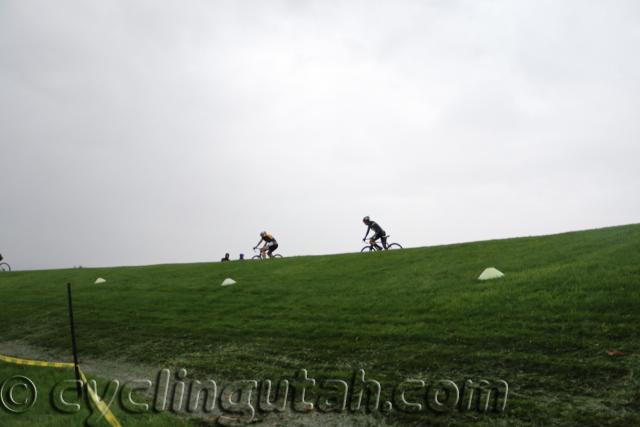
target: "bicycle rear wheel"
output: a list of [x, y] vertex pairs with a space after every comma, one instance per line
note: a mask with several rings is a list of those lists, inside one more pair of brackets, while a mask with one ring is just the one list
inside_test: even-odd
[[403, 249], [403, 247], [398, 243], [392, 243], [388, 245], [387, 244], [387, 249], [391, 250], [394, 249]]
[[0, 271], [5, 272], [10, 272], [11, 270], [9, 264], [5, 263], [0, 263]]
[[280, 254], [274, 254], [273, 257], [276, 258], [282, 258], [284, 257]]

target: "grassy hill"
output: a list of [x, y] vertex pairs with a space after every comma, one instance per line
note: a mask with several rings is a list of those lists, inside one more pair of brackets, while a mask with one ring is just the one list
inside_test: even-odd
[[[115, 361], [123, 365], [162, 368], [187, 367], [190, 377], [223, 381], [291, 377], [303, 367], [314, 379], [350, 379], [358, 368], [382, 383], [382, 400], [393, 400], [393, 386], [407, 379], [420, 379], [430, 383], [445, 378], [462, 385], [466, 379], [506, 380], [510, 387], [505, 413], [451, 410], [441, 415], [426, 408], [413, 414], [402, 411], [371, 415], [364, 423], [455, 425], [640, 425], [640, 224], [549, 236], [510, 239], [377, 253], [288, 258], [281, 260], [0, 273], [0, 351], [18, 343], [47, 355], [69, 355], [65, 283], [73, 283], [79, 351], [82, 360]], [[475, 277], [492, 265], [507, 275], [497, 281], [478, 282]], [[19, 418], [0, 410], [0, 425], [9, 425]], [[225, 277], [236, 279], [237, 286], [219, 287]], [[344, 424], [351, 415], [326, 420]], [[93, 285], [96, 277], [105, 277], [107, 284]], [[421, 391], [412, 393], [409, 400], [420, 401]], [[611, 357], [606, 351], [615, 349], [625, 354]], [[294, 419], [304, 424], [303, 416]]]

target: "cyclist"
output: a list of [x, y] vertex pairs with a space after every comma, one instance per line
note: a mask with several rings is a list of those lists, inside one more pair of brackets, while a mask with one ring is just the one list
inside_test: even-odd
[[226, 262], [230, 261], [230, 255], [229, 253], [225, 253], [225, 255], [221, 260], [221, 262]]
[[362, 241], [366, 241], [368, 235], [372, 229], [374, 233], [369, 241], [371, 245], [376, 247], [379, 250], [383, 249], [376, 243], [376, 240], [381, 239], [382, 244], [385, 250], [387, 250], [387, 239], [386, 232], [382, 229], [380, 225], [374, 221], [370, 220], [369, 216], [365, 216], [362, 221], [368, 227], [365, 235]]
[[265, 252], [270, 257], [268, 258], [273, 258], [273, 252], [278, 248], [278, 244], [275, 238], [270, 234], [263, 230], [260, 234], [261, 239], [258, 243], [253, 249], [257, 249], [260, 244], [264, 241], [264, 245], [260, 249], [261, 258], [265, 258]]

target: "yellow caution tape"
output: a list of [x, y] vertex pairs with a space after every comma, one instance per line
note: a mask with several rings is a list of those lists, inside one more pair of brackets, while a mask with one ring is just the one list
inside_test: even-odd
[[85, 387], [90, 397], [102, 415], [109, 423], [113, 427], [121, 427], [121, 425], [117, 419], [110, 410], [108, 406], [98, 397], [94, 391], [88, 384], [87, 379], [83, 371], [79, 369], [80, 375], [84, 384], [88, 386]]
[[58, 362], [51, 362], [32, 360], [28, 359], [24, 359], [0, 355], [0, 360], [5, 362], [10, 363], [21, 365], [36, 366], [45, 367], [68, 368], [73, 368], [74, 364], [70, 363]]
[[[102, 415], [112, 427], [122, 427], [107, 405], [98, 397], [94, 391], [88, 384], [87, 379], [83, 371], [79, 367], [79, 371], [82, 381], [86, 386], [85, 388], [88, 392], [89, 396], [96, 406], [100, 411]], [[52, 362], [32, 360], [0, 355], [0, 361], [20, 365], [46, 367], [65, 368], [73, 368], [76, 366], [72, 363], [58, 362]]]

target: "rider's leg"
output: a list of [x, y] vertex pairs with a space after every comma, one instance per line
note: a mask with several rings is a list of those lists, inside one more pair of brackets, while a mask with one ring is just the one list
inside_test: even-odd
[[273, 258], [273, 254], [276, 249], [278, 248], [278, 244], [273, 244], [269, 246], [268, 255], [271, 258]]
[[382, 250], [382, 246], [381, 248], [376, 242], [377, 238], [375, 236], [371, 238], [370, 241], [371, 246], [373, 246], [378, 250]]
[[381, 237], [381, 241], [384, 248], [386, 250], [388, 249], [387, 240], [386, 236], [382, 236], [384, 237]]

